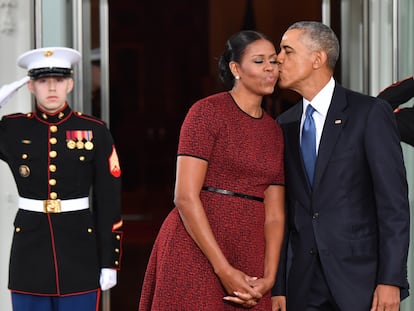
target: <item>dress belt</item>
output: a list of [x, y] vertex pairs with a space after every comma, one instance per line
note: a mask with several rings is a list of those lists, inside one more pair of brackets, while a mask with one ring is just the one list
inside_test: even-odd
[[23, 210], [38, 212], [49, 213], [59, 213], [82, 210], [89, 208], [89, 198], [85, 197], [81, 198], [64, 200], [55, 199], [43, 200], [30, 199], [21, 197], [19, 197], [18, 202], [18, 207]]
[[211, 187], [207, 186], [203, 186], [202, 189], [207, 191], [219, 193], [220, 194], [229, 195], [242, 198], [263, 202], [264, 200], [263, 198], [255, 196], [239, 193], [227, 190]]

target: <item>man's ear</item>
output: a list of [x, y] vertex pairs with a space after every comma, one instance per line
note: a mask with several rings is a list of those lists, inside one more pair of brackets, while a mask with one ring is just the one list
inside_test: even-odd
[[313, 66], [315, 69], [320, 68], [325, 64], [326, 64], [327, 60], [327, 55], [325, 51], [321, 50], [317, 51], [314, 51], [313, 54], [314, 58], [313, 62]]
[[74, 81], [73, 78], [68, 78], [68, 82], [67, 93], [68, 95], [72, 90], [74, 85]]
[[29, 80], [27, 84], [27, 87], [29, 91], [33, 94], [35, 93], [34, 88], [34, 80]]

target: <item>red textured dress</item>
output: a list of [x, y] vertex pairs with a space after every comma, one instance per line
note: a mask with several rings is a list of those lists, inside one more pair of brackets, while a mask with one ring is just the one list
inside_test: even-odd
[[[234, 101], [229, 93], [223, 92], [200, 100], [192, 106], [182, 125], [178, 150], [178, 156], [192, 156], [208, 161], [208, 168], [204, 185], [263, 198], [265, 189], [270, 185], [284, 184], [283, 158], [283, 139], [281, 129], [271, 117], [265, 113], [262, 118], [253, 118], [241, 110]], [[164, 221], [154, 245], [147, 268], [141, 295], [139, 311], [166, 311], [170, 310], [191, 311], [217, 311], [245, 309], [240, 306], [226, 302], [222, 298], [227, 295], [209, 262], [187, 232], [180, 218], [178, 211], [175, 207]], [[265, 244], [264, 237], [264, 204], [258, 201], [202, 190], [201, 199], [214, 234], [223, 252], [230, 264], [251, 276], [263, 277]], [[271, 310], [270, 292], [262, 298], [257, 306], [251, 310]]]

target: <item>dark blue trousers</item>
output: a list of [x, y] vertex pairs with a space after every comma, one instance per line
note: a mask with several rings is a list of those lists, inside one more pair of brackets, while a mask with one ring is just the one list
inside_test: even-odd
[[62, 297], [48, 296], [40, 296], [16, 293], [12, 292], [12, 299], [13, 311], [84, 311], [99, 311], [100, 290], [97, 291], [89, 293]]
[[318, 256], [314, 277], [311, 288], [309, 294], [307, 298], [307, 302], [306, 311], [340, 311], [333, 298], [330, 290], [327, 284], [323, 270]]

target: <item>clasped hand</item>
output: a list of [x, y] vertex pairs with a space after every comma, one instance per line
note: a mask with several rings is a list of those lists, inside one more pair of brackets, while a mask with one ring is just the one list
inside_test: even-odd
[[246, 308], [250, 308], [256, 305], [258, 301], [262, 298], [263, 294], [268, 290], [265, 279], [261, 278], [253, 277], [247, 275], [241, 271], [231, 267], [223, 273], [219, 275], [221, 281], [226, 290], [230, 295], [223, 297], [224, 300], [232, 302], [240, 305]]

